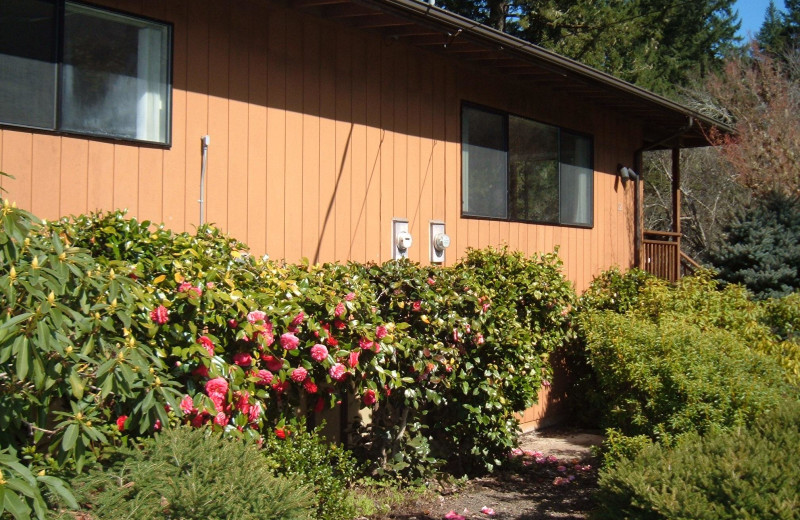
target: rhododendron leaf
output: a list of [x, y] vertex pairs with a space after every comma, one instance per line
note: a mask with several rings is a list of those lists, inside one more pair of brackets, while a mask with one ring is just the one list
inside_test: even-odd
[[75, 447], [79, 432], [78, 425], [73, 423], [69, 425], [66, 429], [61, 441], [62, 449], [65, 451], [70, 451]]

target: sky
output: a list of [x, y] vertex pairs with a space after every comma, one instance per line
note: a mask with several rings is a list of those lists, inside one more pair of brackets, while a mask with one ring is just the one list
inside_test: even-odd
[[[750, 37], [755, 37], [763, 22], [765, 17], [766, 10], [769, 4], [769, 0], [736, 0], [734, 9], [738, 10], [740, 18], [742, 22], [741, 28], [737, 34], [746, 40]], [[782, 0], [775, 0], [776, 7], [783, 8], [784, 5]]]

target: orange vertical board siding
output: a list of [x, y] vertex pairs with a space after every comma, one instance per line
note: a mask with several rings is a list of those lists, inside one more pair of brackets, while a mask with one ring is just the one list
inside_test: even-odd
[[304, 200], [303, 193], [303, 131], [303, 55], [304, 51], [303, 22], [298, 16], [289, 16], [286, 21], [286, 162], [284, 175], [285, 221], [285, 258], [291, 262], [296, 262], [302, 257]]
[[366, 241], [367, 171], [366, 140], [366, 77], [368, 73], [365, 48], [367, 44], [364, 35], [355, 35], [352, 41], [350, 49], [351, 65], [351, 118], [353, 126], [352, 143], [352, 177], [350, 214], [351, 230], [348, 238], [349, 244], [349, 251], [347, 258], [359, 262], [365, 262], [367, 245]]
[[[408, 194], [407, 178], [409, 174], [407, 170], [408, 148], [408, 97], [405, 85], [408, 72], [408, 62], [406, 50], [397, 46], [394, 49], [394, 76], [395, 80], [393, 91], [394, 96], [393, 113], [394, 127], [393, 166], [393, 218], [404, 219], [410, 222], [411, 216], [408, 212], [407, 204]], [[386, 231], [391, 237], [391, 228]], [[390, 252], [393, 248], [393, 244], [390, 244]]]
[[248, 115], [248, 134], [247, 191], [244, 196], [247, 202], [247, 243], [256, 254], [262, 255], [268, 252], [266, 244], [267, 234], [267, 207], [270, 193], [267, 184], [266, 168], [267, 158], [267, 64], [268, 57], [267, 34], [264, 25], [267, 21], [266, 8], [260, 3], [252, 8], [249, 31], [251, 38], [248, 56], [249, 64]]
[[383, 223], [381, 168], [382, 135], [381, 122], [381, 67], [382, 63], [381, 54], [382, 42], [374, 38], [367, 43], [366, 58], [367, 73], [365, 73], [366, 87], [366, 168], [367, 181], [365, 221], [366, 251], [365, 261], [379, 263], [381, 259], [381, 247]]
[[139, 180], [139, 158], [138, 149], [132, 146], [119, 144], [113, 146], [113, 170], [114, 186], [112, 207], [127, 210], [129, 216], [140, 216], [137, 214], [139, 198], [138, 188]]
[[286, 139], [286, 29], [285, 25], [286, 13], [282, 10], [276, 10], [269, 13], [267, 30], [268, 34], [268, 69], [267, 76], [268, 86], [267, 133], [267, 234], [266, 241], [268, 254], [275, 259], [285, 258], [286, 254], [285, 240], [286, 234], [285, 224], [286, 220], [285, 209]]
[[420, 258], [423, 263], [430, 263], [430, 222], [433, 218], [433, 201], [434, 163], [433, 158], [435, 142], [433, 135], [433, 112], [441, 107], [433, 106], [433, 61], [423, 56], [420, 62], [419, 72], [420, 76], [418, 90], [420, 94], [419, 128], [420, 142], [419, 169], [420, 183], [418, 208], [417, 212], [419, 223], [418, 241]]
[[114, 145], [103, 142], [89, 141], [87, 178], [88, 177], [87, 193], [87, 211], [96, 211], [114, 208]]
[[[182, 58], [187, 63], [185, 103], [186, 107], [186, 118], [184, 123], [185, 147], [184, 177], [186, 181], [184, 188], [185, 206], [184, 222], [186, 229], [200, 224], [201, 167], [202, 163], [200, 140], [202, 136], [209, 134], [209, 18], [208, 1], [193, 2], [187, 10], [187, 41], [186, 52]], [[210, 135], [208, 154], [209, 159], [204, 188], [203, 214], [203, 222], [208, 223], [211, 215], [208, 208], [210, 196], [209, 191], [209, 176], [218, 174], [212, 170], [210, 158], [225, 150], [222, 142], [227, 137], [222, 135]], [[173, 164], [180, 165], [180, 160], [177, 156]], [[179, 122], [173, 122], [174, 129]], [[175, 149], [176, 156], [180, 150]]]
[[163, 150], [155, 148], [139, 148], [138, 153], [138, 166], [139, 170], [138, 181], [138, 203], [137, 214], [140, 218], [150, 220], [158, 223], [163, 221], [162, 205], [163, 191], [163, 158], [164, 154]]
[[229, 227], [227, 216], [229, 163], [230, 101], [230, 19], [232, 9], [222, 2], [209, 2], [209, 69], [208, 130], [213, 148], [209, 147], [208, 165], [205, 196], [206, 222], [214, 224], [227, 233]]
[[32, 208], [32, 162], [33, 134], [11, 130], [3, 130], [3, 136], [2, 161], [0, 161], [0, 170], [12, 177], [3, 179], [3, 186], [7, 191], [2, 197], [17, 203], [19, 207], [28, 209]]
[[392, 220], [395, 216], [394, 195], [396, 187], [394, 179], [394, 158], [395, 136], [394, 99], [395, 71], [396, 65], [395, 61], [396, 51], [395, 46], [388, 46], [384, 43], [380, 47], [381, 51], [380, 64], [380, 87], [381, 91], [380, 102], [381, 139], [380, 158], [380, 199], [381, 203], [380, 236], [379, 242], [380, 250], [380, 260], [385, 261], [392, 258], [391, 231]]
[[321, 98], [319, 53], [321, 44], [318, 23], [307, 21], [304, 26], [303, 41], [303, 78], [302, 183], [302, 199], [303, 203], [302, 226], [302, 257], [312, 259], [316, 254], [319, 236], [319, 217], [320, 211], [319, 200], [320, 164], [320, 119], [319, 115]]
[[351, 56], [351, 38], [349, 34], [343, 31], [338, 31], [336, 37], [336, 98], [335, 102], [336, 110], [336, 155], [337, 173], [334, 205], [335, 217], [335, 238], [334, 253], [336, 259], [345, 259], [350, 251], [351, 221], [351, 199], [353, 151], [352, 153], [353, 128], [350, 91], [352, 83]]
[[425, 240], [422, 233], [422, 216], [420, 212], [422, 171], [420, 158], [421, 146], [420, 129], [421, 101], [420, 84], [421, 86], [420, 58], [418, 54], [409, 52], [405, 84], [407, 93], [406, 111], [407, 115], [406, 182], [406, 214], [409, 219], [409, 230], [416, 243], [409, 250], [409, 259], [420, 263], [423, 259], [423, 251], [425, 247]]
[[327, 262], [335, 260], [336, 227], [335, 208], [335, 198], [338, 191], [337, 177], [339, 162], [336, 143], [336, 96], [336, 57], [337, 53], [336, 38], [336, 30], [331, 24], [322, 24], [320, 28], [319, 64], [320, 62], [319, 111], [320, 115], [319, 174], [318, 204], [319, 208], [318, 220], [319, 234], [314, 255], [310, 259], [314, 262]]
[[248, 199], [249, 113], [249, 47], [252, 43], [249, 25], [252, 15], [253, 6], [246, 4], [230, 10], [231, 14], [229, 61], [229, 93], [228, 114], [229, 128], [227, 137], [228, 141], [227, 210], [227, 231], [234, 236], [246, 239], [248, 230]]
[[61, 151], [61, 138], [49, 135], [33, 134], [31, 157], [31, 182], [32, 198], [31, 211], [39, 217], [53, 220], [60, 217], [60, 175]]
[[67, 215], [77, 215], [85, 212], [87, 205], [88, 144], [87, 140], [64, 137], [62, 141], [62, 149], [60, 169], [61, 179], [59, 210], [60, 216]]

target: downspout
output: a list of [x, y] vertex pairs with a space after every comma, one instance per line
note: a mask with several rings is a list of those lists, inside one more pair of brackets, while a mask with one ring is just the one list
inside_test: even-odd
[[678, 138], [694, 126], [695, 122], [693, 117], [689, 115], [688, 124], [680, 129], [676, 132], [650, 145], [642, 147], [634, 151], [634, 171], [640, 173], [634, 181], [635, 192], [634, 193], [634, 203], [635, 207], [634, 216], [635, 247], [634, 258], [637, 267], [644, 268], [642, 255], [643, 237], [643, 164], [642, 154], [674, 139]]
[[199, 226], [204, 225], [204, 204], [205, 184], [205, 180], [207, 169], [208, 147], [210, 143], [210, 135], [206, 135], [201, 138], [201, 154], [202, 158], [201, 165], [200, 190], [199, 207]]

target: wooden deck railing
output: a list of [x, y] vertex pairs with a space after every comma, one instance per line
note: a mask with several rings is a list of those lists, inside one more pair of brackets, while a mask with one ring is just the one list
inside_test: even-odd
[[643, 247], [643, 269], [652, 274], [670, 281], [676, 281], [682, 276], [693, 273], [703, 267], [689, 256], [681, 251], [681, 233], [645, 230], [644, 234]]
[[680, 243], [681, 233], [658, 231], [648, 231], [644, 231], [643, 250], [643, 269], [648, 272], [656, 276], [672, 281], [677, 281], [680, 277], [681, 256]]

